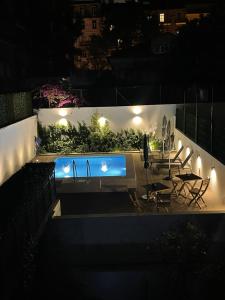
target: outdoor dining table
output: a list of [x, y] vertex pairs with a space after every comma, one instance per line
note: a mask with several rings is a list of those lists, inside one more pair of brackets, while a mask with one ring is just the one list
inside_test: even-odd
[[[193, 173], [188, 173], [184, 174], [180, 174], [174, 175], [177, 177], [181, 179], [183, 183], [182, 184], [179, 190], [178, 196], [184, 196], [182, 197], [187, 198], [187, 195], [185, 190], [185, 186], [187, 186], [187, 183], [191, 185], [191, 188], [193, 188], [196, 184], [198, 180], [202, 180], [202, 177], [199, 176]], [[191, 184], [190, 183], [191, 181], [195, 181]]]
[[161, 183], [161, 182], [158, 182], [154, 183], [143, 185], [144, 189], [145, 188], [147, 196], [147, 200], [149, 201], [150, 200], [154, 200], [157, 192], [161, 191], [162, 190], [169, 189], [169, 187], [164, 184]]

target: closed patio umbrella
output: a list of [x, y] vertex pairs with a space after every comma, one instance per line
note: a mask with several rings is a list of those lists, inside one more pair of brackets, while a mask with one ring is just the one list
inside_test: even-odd
[[149, 144], [148, 146], [149, 142], [149, 139], [147, 135], [148, 134], [144, 134], [143, 141], [143, 146], [144, 162], [144, 167], [146, 170], [149, 166]]
[[[143, 140], [143, 149], [144, 163], [144, 167], [146, 171], [146, 184], [148, 184], [148, 176], [149, 160], [149, 153], [150, 149], [149, 148], [149, 138], [146, 133], [145, 135], [144, 133]], [[144, 199], [147, 199], [147, 195], [145, 194], [146, 195], [142, 195], [143, 200]]]
[[165, 115], [163, 116], [162, 127], [162, 132], [163, 146], [163, 153], [162, 157], [164, 157], [164, 151], [165, 141], [166, 133], [167, 123], [167, 119]]

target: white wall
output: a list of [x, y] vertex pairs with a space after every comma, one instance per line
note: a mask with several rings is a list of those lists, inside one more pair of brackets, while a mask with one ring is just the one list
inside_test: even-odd
[[[213, 201], [208, 205], [215, 206], [221, 204], [225, 204], [225, 180], [224, 182], [225, 174], [225, 165], [224, 165], [199, 146], [193, 142], [178, 130], [175, 129], [175, 141], [177, 149], [178, 145], [179, 139], [184, 147], [184, 149], [182, 152], [183, 157], [181, 156], [182, 160], [185, 156], [185, 152], [187, 147], [194, 150], [194, 153], [191, 160], [191, 165], [194, 173], [199, 174], [202, 178], [210, 177], [210, 190], [211, 194], [210, 201]], [[200, 156], [200, 158], [197, 157]]]
[[[60, 119], [64, 118], [72, 124], [77, 125], [77, 121], [85, 121], [86, 124], [90, 124], [90, 120], [93, 113], [97, 112], [104, 117], [109, 121], [110, 128], [114, 131], [118, 131], [121, 129], [126, 129], [130, 128], [139, 129], [148, 132], [156, 129], [157, 136], [161, 136], [161, 127], [163, 116], [166, 115], [167, 119], [170, 119], [172, 124], [174, 118], [176, 109], [176, 105], [142, 105], [137, 107], [140, 108], [140, 113], [135, 113], [134, 110], [137, 106], [109, 107], [97, 107], [91, 108], [87, 107], [75, 108], [64, 108], [44, 109], [40, 109], [38, 113], [38, 120], [45, 126], [52, 124], [60, 123]], [[140, 122], [135, 123], [135, 120]]]
[[37, 136], [37, 119], [36, 115], [26, 119], [8, 126], [0, 129], [0, 185], [4, 182], [17, 171], [26, 163], [30, 161], [35, 155], [35, 146], [34, 137]]

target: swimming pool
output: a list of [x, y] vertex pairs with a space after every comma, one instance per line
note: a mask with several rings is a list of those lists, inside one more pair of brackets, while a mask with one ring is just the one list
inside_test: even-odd
[[83, 177], [103, 177], [122, 176], [126, 176], [126, 157], [123, 155], [115, 155], [111, 156], [107, 155], [100, 156], [82, 156], [64, 157], [60, 157], [55, 160], [56, 165], [55, 166], [55, 177], [58, 178]]

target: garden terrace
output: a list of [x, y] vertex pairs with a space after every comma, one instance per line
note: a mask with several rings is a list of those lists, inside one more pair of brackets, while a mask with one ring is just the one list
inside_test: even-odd
[[[85, 156], [91, 153], [95, 155], [111, 152], [115, 154], [131, 152], [133, 162], [135, 171], [135, 178], [136, 184], [131, 183], [124, 184], [122, 178], [108, 178], [101, 181], [98, 179], [91, 179], [87, 185], [78, 181], [76, 183], [72, 182], [60, 190], [65, 192], [68, 186], [67, 193], [71, 192], [78, 193], [102, 192], [128, 190], [133, 192], [136, 188], [135, 199], [136, 212], [150, 213], [155, 212], [154, 207], [145, 203], [141, 197], [146, 193], [143, 186], [147, 183], [161, 182], [165, 185], [171, 188], [171, 181], [163, 181], [168, 174], [168, 169], [157, 173], [153, 168], [144, 169], [143, 152], [143, 141], [144, 133], [148, 133], [149, 141], [152, 152], [149, 159], [162, 157], [163, 153], [163, 145], [162, 128], [164, 116], [167, 119], [168, 127], [174, 135], [173, 149], [179, 149], [182, 143], [184, 149], [179, 157], [183, 162], [189, 152], [194, 151], [188, 165], [191, 171], [203, 178], [211, 177], [210, 184], [204, 197], [208, 206], [200, 211], [223, 211], [225, 200], [224, 195], [225, 193], [223, 181], [225, 170], [223, 163], [219, 161], [213, 156], [214, 152], [210, 154], [198, 145], [197, 141], [203, 138], [200, 131], [201, 127], [196, 130], [195, 126], [204, 121], [204, 116], [208, 116], [208, 113], [202, 114], [199, 111], [197, 116], [198, 124], [192, 124], [193, 132], [197, 132], [200, 135], [194, 140], [189, 138], [190, 128], [191, 124], [188, 123], [189, 109], [190, 104], [181, 110], [180, 106], [172, 105], [137, 106], [131, 107], [112, 107], [84, 108], [44, 109], [39, 110], [38, 117], [40, 124], [39, 131], [42, 142], [38, 150], [41, 155], [36, 158], [40, 161], [54, 160], [54, 154], [49, 152], [55, 152], [55, 154], [61, 156], [74, 154], [75, 155]], [[185, 203], [185, 201], [174, 201], [172, 206], [168, 211], [172, 213], [190, 211], [188, 212], [196, 211], [196, 207], [188, 207]], [[182, 117], [185, 124], [185, 133], [180, 128]], [[165, 140], [164, 151], [167, 147], [167, 158], [169, 155], [168, 146], [168, 139]], [[211, 106], [206, 104], [205, 110], [210, 112]], [[191, 115], [190, 120], [193, 123], [196, 118]], [[178, 115], [178, 126], [175, 121], [177, 111]], [[212, 137], [212, 125], [209, 133]], [[186, 113], [181, 117], [180, 111]], [[204, 107], [198, 104], [199, 109]], [[213, 147], [212, 149], [216, 149], [216, 143]], [[146, 179], [146, 171], [148, 174], [148, 179]], [[109, 184], [103, 184], [106, 180]], [[195, 109], [194, 114], [199, 110]], [[171, 151], [170, 156], [174, 156]], [[166, 210], [160, 210], [162, 213]], [[44, 156], [47, 151], [48, 155]]]
[[[203, 206], [201, 210], [196, 206], [189, 206], [183, 197], [178, 198], [173, 196], [170, 207], [160, 207], [158, 210], [154, 202], [148, 202], [141, 197], [146, 193], [144, 186], [147, 183], [153, 183], [160, 182], [172, 189], [172, 182], [164, 178], [168, 176], [168, 169], [156, 174], [153, 168], [145, 170], [143, 166], [144, 164], [142, 153], [138, 151], [134, 152], [120, 152], [120, 154], [130, 157], [129, 162], [132, 166], [134, 174], [127, 178], [121, 177], [103, 177], [99, 178], [95, 177], [86, 179], [78, 178], [74, 179], [65, 178], [65, 180], [56, 180], [56, 186], [58, 193], [58, 197], [61, 201], [60, 205], [62, 211], [57, 213], [60, 215], [66, 211], [66, 215], [108, 214], [127, 213], [143, 215], [144, 214], [153, 214], [158, 213], [162, 214], [169, 213], [175, 214], [184, 213], [191, 213], [224, 212], [225, 208], [224, 204], [215, 200], [214, 193], [214, 185], [209, 187], [204, 197], [207, 207]], [[48, 162], [52, 161], [61, 156], [51, 155], [41, 155], [36, 158], [40, 162], [44, 161]], [[82, 156], [84, 157], [88, 154], [73, 154], [74, 158]], [[105, 153], [93, 153], [94, 156], [109, 155]], [[159, 152], [155, 151], [155, 157], [158, 157]], [[121, 202], [117, 202], [119, 196]]]

